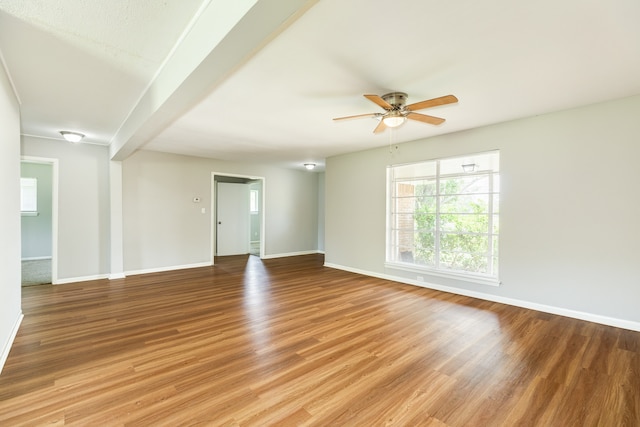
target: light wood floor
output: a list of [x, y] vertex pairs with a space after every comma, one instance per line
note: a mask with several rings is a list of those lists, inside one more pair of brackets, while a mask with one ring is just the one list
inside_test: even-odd
[[128, 277], [122, 280], [23, 288], [25, 317], [0, 379], [0, 425], [166, 425], [263, 426], [267, 425], [368, 426], [640, 426], [640, 333], [405, 285], [322, 267], [323, 257], [313, 255], [264, 261], [248, 256], [220, 258], [214, 267]]

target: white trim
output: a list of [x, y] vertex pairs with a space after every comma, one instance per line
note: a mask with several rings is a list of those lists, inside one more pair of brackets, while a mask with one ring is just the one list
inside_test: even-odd
[[122, 279], [126, 278], [126, 275], [123, 273], [111, 273], [113, 274], [109, 274], [108, 279], [111, 280]]
[[516, 299], [487, 294], [482, 292], [473, 291], [425, 282], [384, 274], [376, 273], [330, 263], [324, 263], [325, 267], [333, 268], [363, 275], [421, 287], [475, 298], [504, 304], [572, 318], [640, 332], [640, 322], [633, 321], [590, 313], [559, 307], [542, 304]]
[[[21, 99], [18, 93], [17, 88], [15, 85], [8, 67], [3, 54], [1, 50], [0, 51], [0, 63], [2, 64], [2, 68], [4, 69], [13, 92], [14, 96], [15, 96], [17, 101], [20, 106], [22, 105]], [[1, 365], [0, 368], [1, 370]]]
[[211, 199], [210, 208], [210, 225], [210, 253], [211, 265], [215, 265], [216, 249], [216, 232], [217, 228], [216, 219], [216, 192], [215, 177], [217, 176], [239, 178], [254, 180], [260, 180], [262, 183], [262, 195], [260, 202], [261, 206], [260, 235], [260, 258], [265, 258], [266, 226], [266, 178], [262, 176], [257, 176], [237, 174], [211, 171], [211, 175], [210, 184], [211, 185], [210, 192]]
[[[499, 201], [499, 190], [495, 192], [494, 181], [497, 176], [499, 180], [499, 166], [500, 150], [495, 150], [464, 155], [448, 157], [387, 166], [386, 207], [386, 267], [493, 286], [499, 286], [498, 271], [494, 271], [497, 254], [494, 250], [493, 239], [498, 238], [499, 234], [494, 228], [494, 217], [500, 215], [494, 212], [494, 202]], [[405, 245], [415, 245], [415, 241], [402, 244], [399, 232], [417, 232], [415, 220], [408, 220], [414, 225], [399, 225], [398, 215], [415, 213], [416, 205], [405, 211], [397, 204], [410, 196], [399, 194], [397, 184], [416, 181], [414, 180], [428, 180], [435, 185], [434, 193], [429, 196], [435, 200], [433, 239], [434, 265], [430, 267], [412, 262], [399, 261], [399, 249]], [[461, 216], [470, 214], [463, 210], [451, 212], [443, 212], [442, 199], [447, 193], [442, 191], [441, 184], [445, 179], [464, 180], [471, 176], [481, 178], [485, 177], [488, 181], [488, 188], [476, 189], [468, 193], [458, 191], [454, 196], [483, 195], [487, 197], [487, 212], [478, 213], [488, 218], [486, 232], [476, 232], [452, 230], [447, 231], [441, 223], [441, 217], [446, 213]], [[454, 235], [475, 235], [487, 238], [489, 247], [483, 257], [487, 263], [488, 274], [477, 272], [447, 269], [442, 260], [443, 250], [440, 244], [445, 234]], [[442, 170], [442, 164], [454, 161], [457, 169], [460, 160], [464, 169], [467, 159], [475, 164], [481, 162], [481, 169], [475, 172]], [[398, 169], [411, 167], [411, 170], [403, 172]], [[417, 195], [413, 194], [409, 197], [416, 199]], [[460, 253], [468, 253], [459, 248]], [[417, 169], [423, 167], [428, 167], [423, 170]]]
[[2, 351], [0, 354], [0, 373], [1, 373], [5, 363], [7, 359], [16, 336], [18, 332], [19, 328], [24, 317], [22, 311], [20, 311], [9, 336], [8, 340], [4, 344]]
[[180, 35], [172, 47], [169, 53], [167, 54], [154, 75], [143, 90], [123, 121], [120, 125], [107, 145], [111, 145], [111, 144], [129, 120], [144, 98], [158, 80], [160, 75], [164, 70], [170, 60], [172, 60], [177, 50], [182, 44], [187, 36], [193, 29], [203, 13], [209, 6], [212, 0], [205, 0], [196, 12], [191, 18], [184, 30]]
[[151, 273], [164, 272], [176, 270], [189, 269], [193, 268], [208, 267], [214, 265], [210, 262], [203, 262], [199, 263], [190, 264], [182, 265], [161, 267], [146, 269], [131, 271], [126, 271], [125, 274], [126, 276], [147, 274]]
[[63, 279], [58, 279], [52, 282], [53, 285], [60, 285], [73, 283], [90, 281], [107, 279], [109, 278], [109, 274], [103, 274], [99, 275], [95, 275], [76, 277], [69, 278]]
[[386, 268], [399, 270], [445, 278], [485, 285], [499, 287], [501, 283], [498, 278], [489, 277], [485, 277], [471, 273], [467, 274], [460, 272], [430, 269], [416, 264], [412, 264], [391, 262], [386, 262], [385, 265]]
[[270, 259], [286, 257], [297, 256], [315, 254], [324, 253], [317, 250], [313, 250], [309, 251], [305, 251], [295, 252], [285, 253], [275, 254], [265, 255], [260, 258], [264, 259]]
[[30, 261], [45, 260], [49, 260], [53, 258], [50, 256], [42, 256], [40, 257], [32, 257], [22, 258], [21, 261]]
[[59, 159], [55, 158], [49, 158], [23, 155], [21, 158], [21, 162], [46, 164], [52, 165], [52, 231], [52, 241], [51, 256], [52, 264], [51, 279], [53, 284], [57, 284], [58, 272], [58, 237], [59, 183]]
[[123, 227], [123, 194], [122, 171], [122, 162], [109, 160], [109, 178], [110, 184], [109, 188], [110, 206], [110, 269], [109, 279], [124, 278], [124, 247], [123, 238], [124, 234]]

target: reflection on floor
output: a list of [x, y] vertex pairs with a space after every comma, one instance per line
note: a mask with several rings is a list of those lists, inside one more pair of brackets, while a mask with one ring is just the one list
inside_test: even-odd
[[42, 260], [32, 260], [22, 261], [22, 286], [30, 286], [46, 284], [51, 284], [51, 274], [52, 268], [51, 259], [44, 259]]

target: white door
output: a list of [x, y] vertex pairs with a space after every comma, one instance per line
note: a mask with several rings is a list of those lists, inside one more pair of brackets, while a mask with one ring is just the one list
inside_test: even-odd
[[218, 256], [245, 254], [249, 253], [250, 235], [249, 188], [247, 184], [217, 182], [217, 188], [216, 207], [217, 231], [216, 236]]

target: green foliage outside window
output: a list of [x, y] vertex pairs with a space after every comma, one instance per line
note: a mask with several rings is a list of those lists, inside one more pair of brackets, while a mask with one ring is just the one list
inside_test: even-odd
[[[436, 232], [439, 232], [439, 268], [488, 273], [491, 260], [489, 240], [489, 198], [487, 194], [467, 194], [481, 187], [488, 188], [488, 181], [492, 175], [479, 175], [442, 180], [440, 195], [435, 194], [435, 181], [422, 181], [415, 184], [415, 205], [414, 212], [415, 230], [414, 243], [415, 247], [414, 262], [419, 264], [435, 266], [436, 242]], [[437, 215], [438, 196], [440, 200], [440, 216]], [[435, 227], [439, 217], [438, 227]]]
[[389, 182], [391, 186], [388, 222], [388, 261], [443, 271], [462, 272], [484, 275], [497, 278], [498, 268], [499, 200], [500, 189], [499, 152], [494, 151], [470, 155], [462, 158], [450, 158], [393, 166], [388, 169]]

